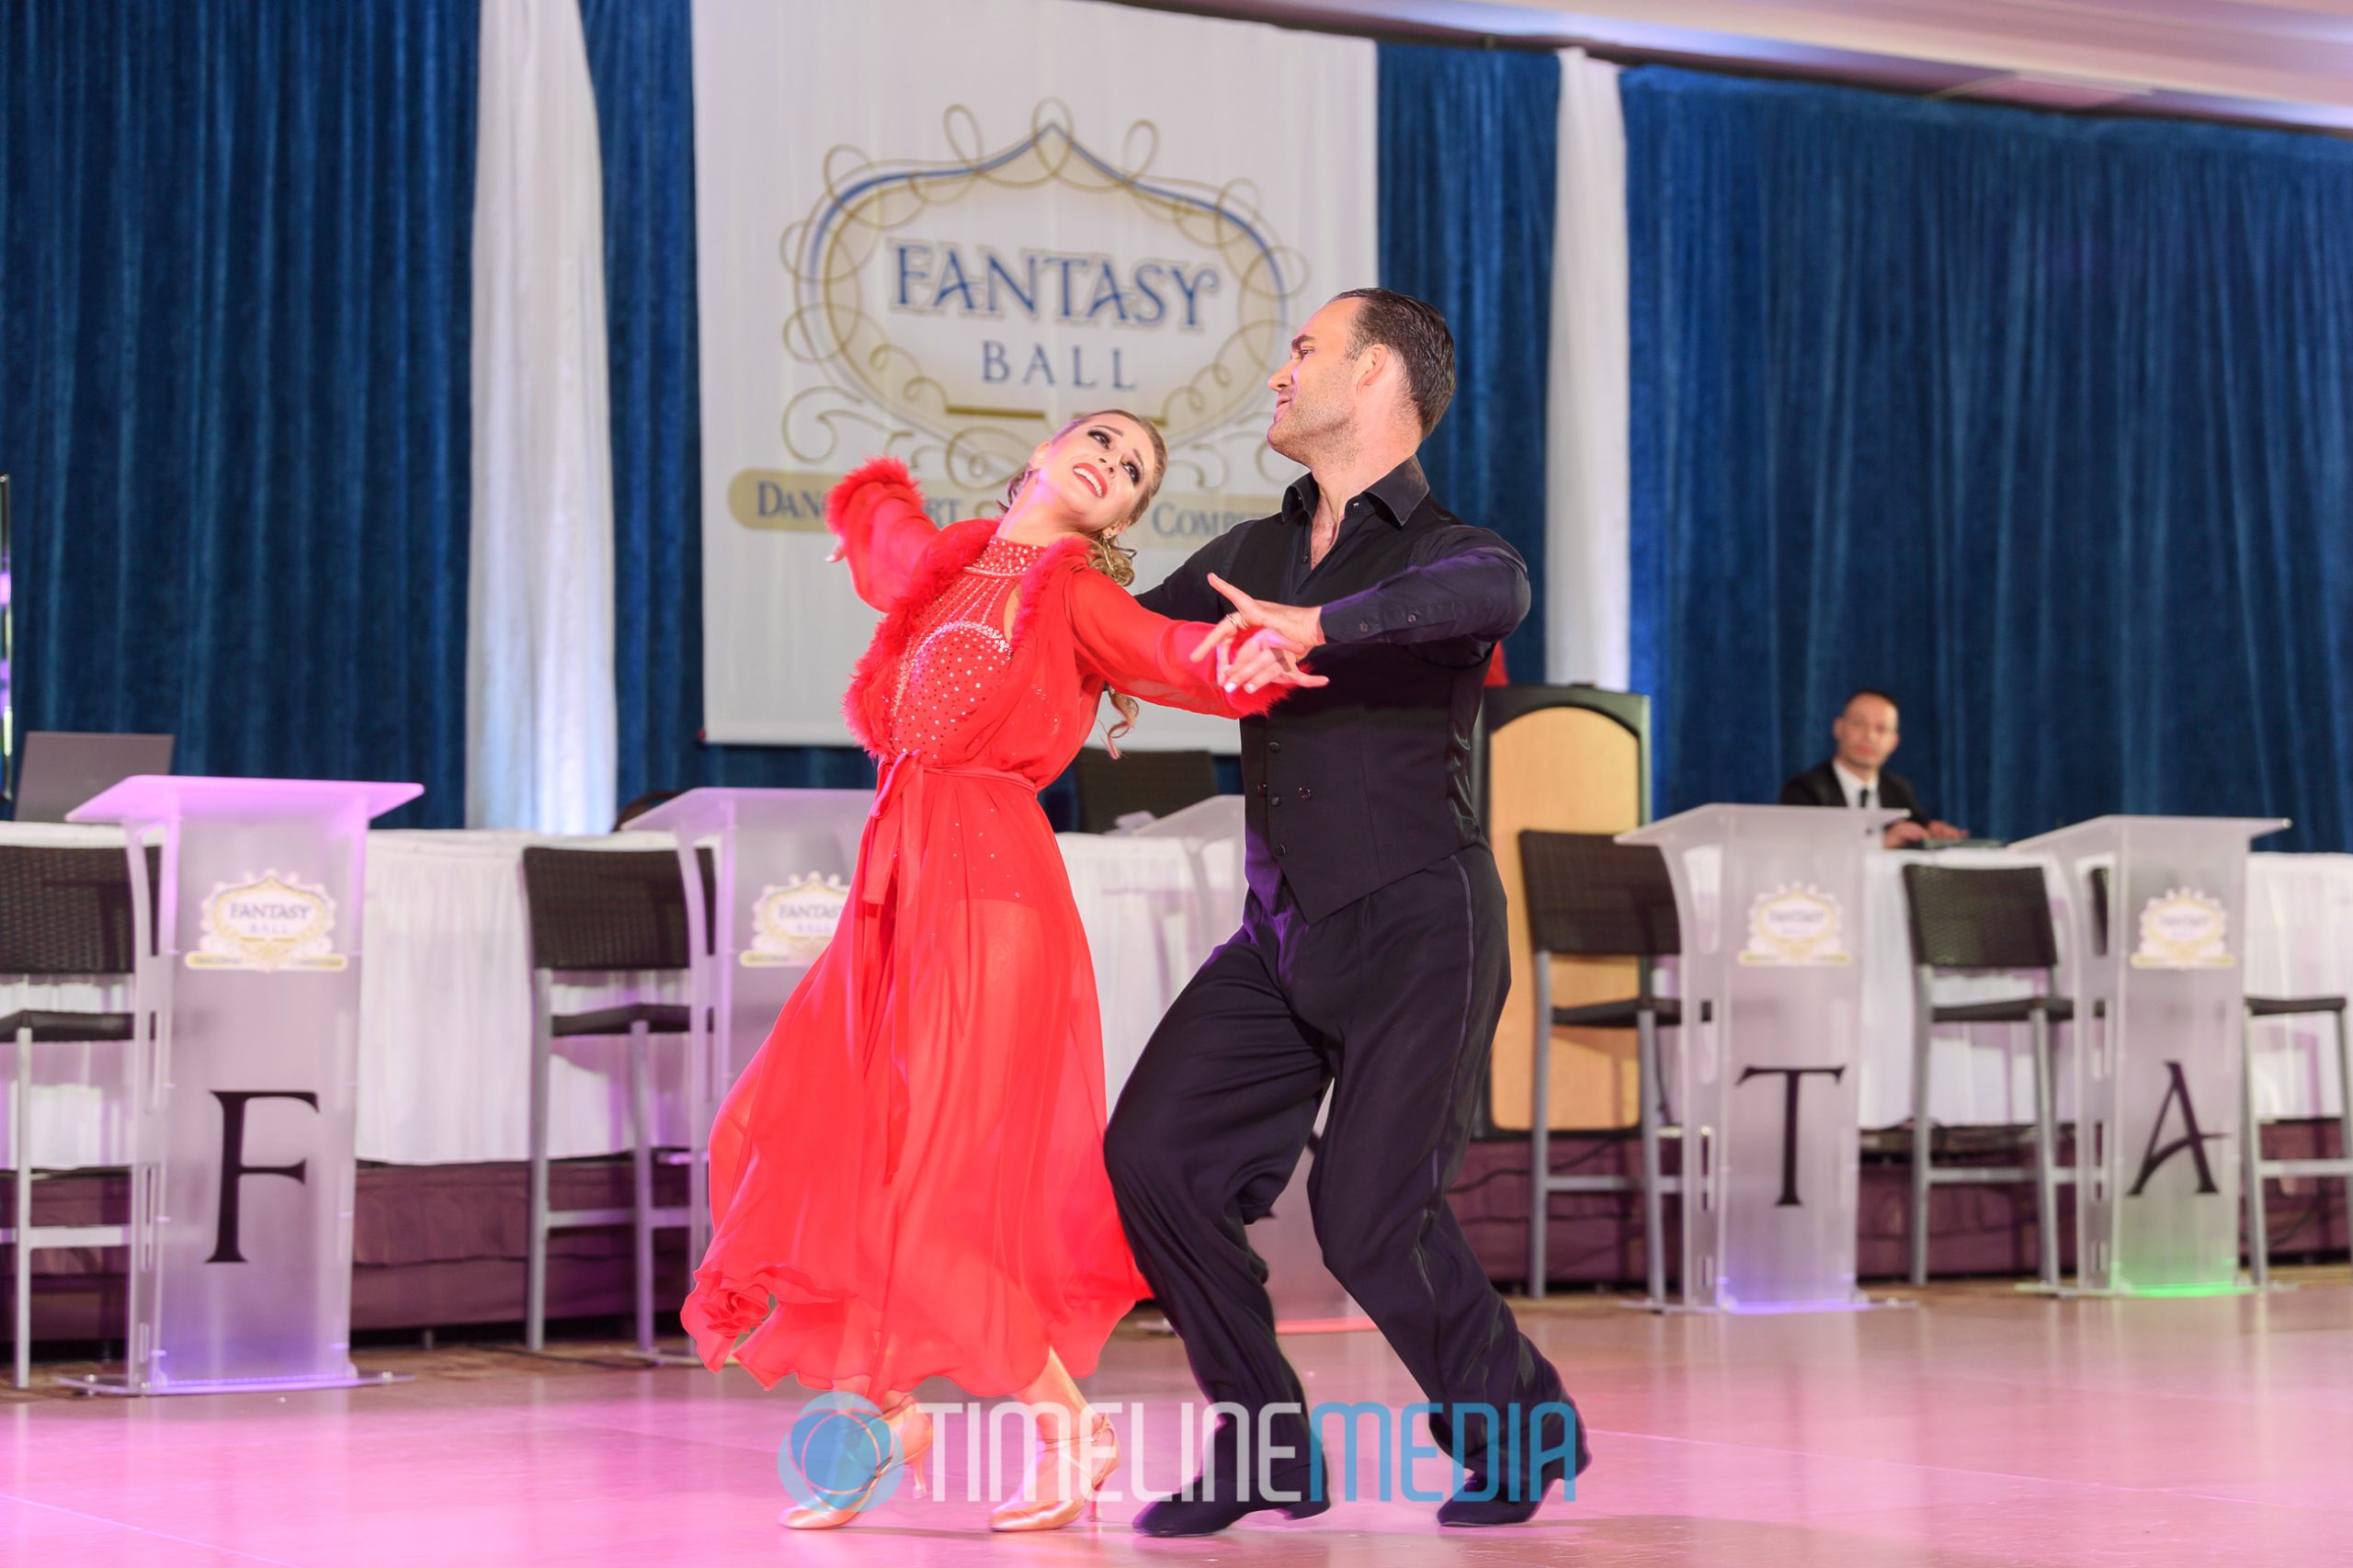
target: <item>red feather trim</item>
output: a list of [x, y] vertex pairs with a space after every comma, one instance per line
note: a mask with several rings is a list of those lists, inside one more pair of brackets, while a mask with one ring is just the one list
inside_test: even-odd
[[825, 503], [825, 526], [837, 537], [845, 537], [851, 529], [856, 510], [874, 505], [893, 490], [920, 510], [923, 504], [922, 493], [901, 459], [882, 455], [870, 460], [845, 475], [829, 492]]
[[895, 667], [906, 643], [916, 612], [938, 596], [986, 547], [997, 526], [995, 517], [973, 517], [949, 527], [927, 547], [922, 563], [881, 625], [856, 666], [842, 706], [848, 727], [865, 748], [879, 759], [888, 756], [881, 725], [883, 715], [874, 710], [874, 689]]
[[1073, 537], [1055, 541], [1024, 573], [1019, 587], [1020, 602], [1010, 636], [1011, 644], [1017, 649], [1022, 645], [1047, 597], [1045, 588], [1055, 574], [1063, 571], [1088, 569], [1088, 542], [1082, 538]]

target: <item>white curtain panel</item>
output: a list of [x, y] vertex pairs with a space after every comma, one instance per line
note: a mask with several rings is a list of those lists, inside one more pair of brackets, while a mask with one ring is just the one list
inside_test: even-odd
[[1623, 690], [1629, 671], [1629, 290], [1625, 197], [1625, 145], [1617, 67], [1570, 50], [1562, 55], [1547, 442], [1547, 677], [1555, 683], [1584, 682]]
[[613, 655], [613, 544], [599, 141], [577, 0], [484, 0], [482, 14], [472, 313], [472, 470], [466, 818], [469, 826], [578, 833], [608, 830], [615, 809], [617, 750]]

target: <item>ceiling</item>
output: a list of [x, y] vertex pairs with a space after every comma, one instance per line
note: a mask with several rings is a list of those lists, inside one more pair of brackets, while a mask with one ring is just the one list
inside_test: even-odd
[[1581, 45], [1609, 58], [1667, 60], [1873, 85], [1918, 93], [2018, 103], [2055, 109], [2158, 114], [2271, 123], [2353, 132], [2353, 0], [1177, 0], [1175, 8], [1402, 37], [1487, 38], [1517, 44]]

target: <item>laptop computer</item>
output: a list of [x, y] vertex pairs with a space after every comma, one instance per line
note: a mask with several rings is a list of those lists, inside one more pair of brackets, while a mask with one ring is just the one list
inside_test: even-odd
[[174, 735], [47, 732], [33, 732], [26, 734], [13, 813], [17, 822], [63, 823], [68, 812], [127, 778], [142, 775], [169, 775], [175, 739]]

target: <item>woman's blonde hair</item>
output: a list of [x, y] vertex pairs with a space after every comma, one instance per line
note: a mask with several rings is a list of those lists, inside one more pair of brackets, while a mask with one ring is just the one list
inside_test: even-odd
[[[1134, 581], [1133, 551], [1119, 545], [1111, 534], [1138, 521], [1154, 500], [1166, 474], [1167, 453], [1164, 437], [1153, 422], [1123, 409], [1110, 408], [1081, 414], [1058, 429], [1051, 439], [1057, 440], [1082, 424], [1111, 416], [1124, 419], [1144, 432], [1154, 454], [1154, 467], [1140, 487], [1138, 500], [1130, 514], [1119, 524], [1089, 537], [1089, 564], [1124, 588]], [[1131, 729], [1140, 713], [1140, 706], [1132, 697], [1112, 690], [1108, 695], [1121, 720], [1106, 733], [1112, 756], [1118, 756], [1116, 741]], [[1036, 471], [1027, 465], [1006, 484], [1006, 506], [1009, 508]]]

